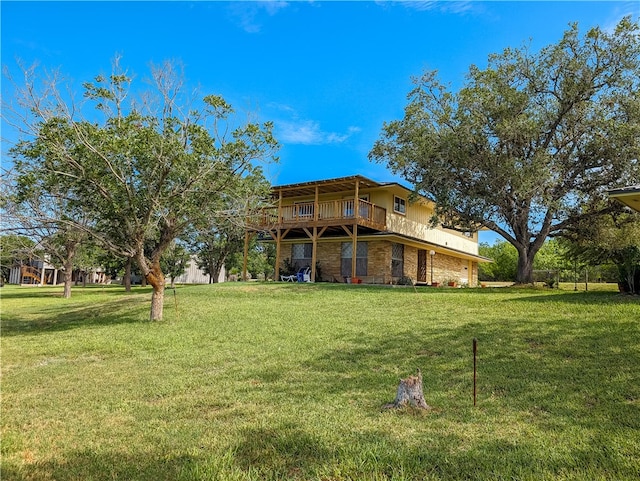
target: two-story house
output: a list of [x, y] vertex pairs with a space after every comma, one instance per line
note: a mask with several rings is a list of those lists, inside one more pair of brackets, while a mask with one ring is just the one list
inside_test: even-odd
[[310, 266], [312, 280], [316, 278], [316, 266], [321, 270], [321, 280], [333, 282], [359, 282], [373, 284], [391, 284], [408, 277], [415, 283], [441, 284], [449, 279], [475, 287], [478, 281], [478, 263], [489, 260], [478, 255], [478, 233], [457, 231], [429, 225], [435, 208], [433, 203], [424, 198], [410, 200], [411, 191], [398, 183], [379, 183], [358, 175], [312, 182], [275, 186], [272, 190], [275, 207], [265, 210], [254, 229], [261, 233], [261, 240], [276, 243], [276, 279], [280, 279], [280, 268], [284, 259], [298, 267]]

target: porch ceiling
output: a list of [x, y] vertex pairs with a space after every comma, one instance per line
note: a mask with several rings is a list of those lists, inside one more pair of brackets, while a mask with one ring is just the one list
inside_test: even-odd
[[359, 182], [359, 189], [366, 189], [378, 187], [385, 185], [366, 178], [362, 176], [356, 175], [357, 176], [344, 177], [340, 178], [277, 186], [272, 187], [273, 196], [278, 197], [281, 192], [283, 198], [300, 197], [314, 197], [317, 188], [319, 194], [335, 193], [355, 190], [356, 183]]

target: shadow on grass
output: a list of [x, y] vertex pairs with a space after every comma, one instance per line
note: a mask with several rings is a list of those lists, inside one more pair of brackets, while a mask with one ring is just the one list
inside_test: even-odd
[[[3, 463], [2, 470], [2, 479], [17, 481], [28, 480], [50, 480], [65, 481], [88, 480], [112, 480], [171, 481], [186, 479], [181, 474], [196, 462], [196, 458], [192, 456], [165, 456], [161, 453], [146, 452], [133, 454], [113, 453], [97, 453], [89, 450], [66, 453], [62, 459], [57, 458], [50, 461], [25, 464], [19, 467], [13, 466], [8, 463]], [[134, 451], [127, 447], [128, 452]]]
[[45, 309], [34, 319], [25, 320], [15, 313], [3, 314], [0, 324], [3, 337], [11, 336], [41, 334], [62, 331], [79, 328], [114, 325], [118, 324], [138, 322], [145, 319], [144, 314], [148, 308], [144, 300], [140, 298], [132, 299], [128, 303], [122, 298], [117, 300], [102, 302], [90, 307], [56, 306], [52, 308]]
[[513, 322], [506, 326], [471, 325], [447, 330], [425, 329], [380, 337], [360, 335], [351, 339], [348, 347], [329, 351], [307, 362], [305, 368], [319, 373], [309, 378], [322, 385], [308, 388], [329, 396], [356, 393], [371, 406], [393, 401], [399, 377], [406, 377], [420, 368], [423, 373], [427, 403], [435, 398], [449, 404], [435, 407], [446, 409], [463, 409], [471, 406], [473, 371], [472, 338], [479, 337], [478, 374], [479, 406], [489, 406], [517, 418], [524, 418], [542, 430], [550, 432], [560, 428], [575, 427], [615, 432], [621, 429], [640, 429], [638, 406], [640, 395], [637, 368], [640, 363], [640, 341], [637, 328], [627, 322], [563, 326], [556, 323], [541, 329], [540, 325]]
[[[350, 433], [330, 444], [293, 425], [247, 429], [233, 451], [235, 465], [243, 471], [252, 473], [251, 479], [400, 479], [411, 480], [434, 479], [444, 480], [523, 479], [523, 472], [528, 479], [555, 479], [563, 474], [568, 479], [590, 479], [594, 473], [606, 473], [616, 479], [633, 479], [637, 472], [632, 463], [619, 463], [604, 437], [590, 439], [557, 452], [549, 453], [547, 443], [533, 438], [526, 439], [488, 435], [470, 441], [459, 435], [443, 432], [415, 443], [420, 437], [422, 417], [417, 416], [414, 425], [416, 440], [402, 440], [390, 433], [364, 429], [360, 432]], [[452, 450], [452, 445], [460, 448]]]
[[[63, 285], [51, 286], [20, 286], [10, 285], [0, 289], [0, 298], [5, 299], [31, 299], [40, 298], [44, 299], [51, 298], [63, 298]], [[130, 292], [126, 292], [123, 286], [116, 284], [102, 285], [73, 286], [71, 290], [71, 300], [88, 296], [105, 294], [119, 296], [132, 296], [149, 294], [152, 288], [136, 286]]]
[[[522, 301], [536, 303], [547, 303], [551, 302], [556, 303], [577, 304], [584, 305], [588, 304], [595, 305], [607, 305], [624, 304], [636, 302], [640, 305], [640, 297], [611, 292], [601, 291], [590, 292], [580, 291], [576, 292], [558, 291], [546, 292], [531, 289], [526, 296], [515, 296], [502, 302]], [[510, 290], [511, 293], [518, 294], [518, 290]]]
[[269, 479], [295, 479], [306, 473], [314, 472], [322, 465], [337, 457], [334, 450], [318, 439], [294, 425], [289, 424], [273, 427], [261, 428], [251, 428], [244, 431], [243, 436], [235, 448], [235, 464], [244, 471], [253, 470]]
[[138, 452], [130, 447], [123, 447], [122, 452], [97, 452], [86, 450], [68, 452], [52, 460], [15, 465], [4, 461], [2, 468], [3, 479], [16, 481], [40, 479], [53, 479], [61, 481], [120, 479], [142, 481], [201, 481], [217, 479], [277, 480], [331, 479], [336, 481], [386, 479], [420, 480], [427, 479], [448, 481], [498, 479], [636, 479], [637, 469], [632, 462], [620, 464], [613, 449], [604, 438], [589, 439], [577, 446], [548, 453], [545, 441], [483, 437], [469, 442], [458, 436], [444, 433], [427, 441], [417, 443], [399, 439], [385, 432], [367, 430], [348, 434], [332, 443], [318, 438], [296, 426], [289, 424], [265, 428], [251, 428], [244, 431], [241, 437], [227, 453], [208, 452], [194, 446], [184, 446], [180, 455], [153, 449]]

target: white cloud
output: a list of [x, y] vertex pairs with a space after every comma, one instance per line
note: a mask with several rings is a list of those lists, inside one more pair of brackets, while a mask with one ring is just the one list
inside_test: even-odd
[[276, 137], [284, 143], [310, 145], [339, 144], [345, 142], [353, 135], [359, 132], [361, 129], [357, 127], [349, 127], [347, 132], [341, 133], [323, 131], [317, 121], [310, 120], [281, 121], [276, 122], [277, 132]]
[[637, 2], [621, 2], [623, 3], [617, 4], [610, 17], [601, 25], [602, 30], [610, 34], [613, 34], [619, 22], [626, 16], [631, 16], [633, 21], [637, 21], [640, 20], [640, 8]]
[[385, 6], [392, 6], [399, 5], [408, 8], [420, 11], [438, 10], [457, 14], [467, 12], [473, 8], [473, 1], [469, 0], [465, 1], [459, 0], [416, 0], [390, 1], [380, 0], [375, 3]]
[[263, 0], [261, 1], [243, 1], [231, 2], [229, 6], [230, 15], [234, 18], [240, 27], [248, 33], [260, 33], [262, 26], [262, 13], [266, 13], [269, 16], [273, 16], [289, 5], [287, 1], [273, 0]]

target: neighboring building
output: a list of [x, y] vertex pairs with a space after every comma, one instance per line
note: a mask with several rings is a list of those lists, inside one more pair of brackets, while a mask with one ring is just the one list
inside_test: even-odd
[[277, 206], [265, 211], [253, 229], [261, 233], [260, 240], [276, 243], [276, 279], [280, 279], [279, 270], [283, 260], [287, 259], [298, 268], [308, 266], [312, 268], [311, 279], [316, 279], [316, 262], [320, 267], [321, 280], [333, 282], [361, 282], [371, 284], [389, 284], [410, 278], [413, 282], [425, 284], [442, 283], [451, 280], [474, 287], [478, 282], [478, 263], [490, 260], [478, 255], [478, 238], [475, 232], [460, 232], [440, 227], [430, 227], [430, 220], [434, 212], [434, 204], [424, 198], [410, 200], [411, 190], [396, 183], [379, 183], [361, 176], [341, 178], [272, 187], [272, 194]]
[[[28, 261], [14, 264], [10, 269], [9, 280], [9, 284], [29, 285], [33, 286], [52, 285], [57, 285], [63, 283], [63, 269], [59, 269], [45, 259], [32, 258]], [[100, 267], [87, 272], [76, 270], [72, 273], [72, 281], [90, 284], [108, 284], [112, 281]]]
[[622, 203], [634, 210], [640, 212], [640, 185], [633, 186], [627, 187], [610, 190], [608, 192], [610, 197], [617, 200]]
[[[198, 261], [196, 256], [192, 255], [188, 263], [188, 267], [183, 274], [175, 278], [175, 284], [208, 284], [210, 281], [210, 276], [198, 267]], [[220, 283], [226, 281], [226, 270], [224, 265], [220, 271], [218, 278], [216, 282]], [[166, 281], [171, 281], [168, 277]]]
[[[59, 269], [45, 260], [34, 258], [22, 263], [16, 263], [10, 270], [9, 283], [14, 284], [38, 286], [47, 285], [57, 285], [63, 283], [63, 269]], [[88, 271], [74, 270], [72, 274], [72, 281], [76, 283], [91, 284], [110, 284], [113, 280], [100, 268], [95, 268]], [[209, 284], [209, 276], [197, 267], [197, 259], [192, 255], [189, 266], [181, 276], [176, 277], [175, 282], [179, 284]], [[224, 265], [216, 282], [224, 282], [226, 277]], [[133, 283], [140, 283], [140, 276], [132, 276]]]

